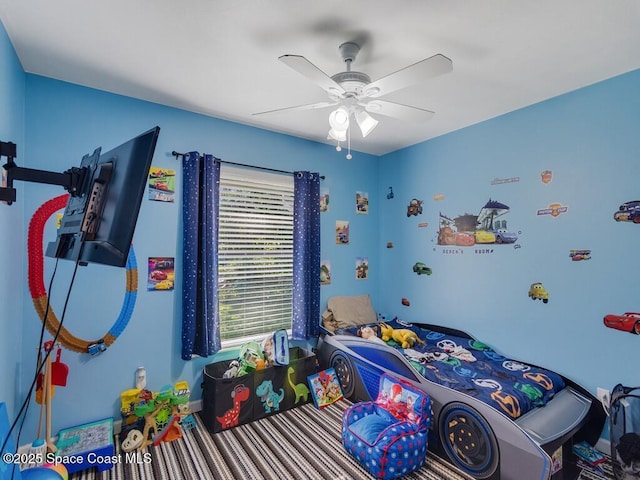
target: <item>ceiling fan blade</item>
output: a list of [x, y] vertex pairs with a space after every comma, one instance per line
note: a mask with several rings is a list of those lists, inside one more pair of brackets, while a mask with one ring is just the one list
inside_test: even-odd
[[281, 61], [316, 84], [329, 93], [340, 96], [344, 95], [346, 92], [341, 86], [330, 77], [304, 57], [297, 55], [283, 55], [278, 58]]
[[296, 111], [300, 111], [318, 109], [330, 107], [338, 104], [338, 102], [320, 102], [318, 103], [301, 105], [297, 106], [288, 107], [266, 111], [254, 113], [251, 115], [261, 115], [278, 113], [282, 113]]
[[429, 120], [434, 116], [434, 112], [416, 107], [409, 106], [393, 102], [391, 102], [377, 99], [366, 104], [365, 103], [365, 108], [368, 112], [395, 118], [405, 121], [414, 122], [425, 122]]
[[364, 96], [375, 98], [422, 82], [427, 79], [451, 72], [453, 68], [451, 60], [440, 54], [438, 54], [397, 71], [368, 84], [364, 90]]

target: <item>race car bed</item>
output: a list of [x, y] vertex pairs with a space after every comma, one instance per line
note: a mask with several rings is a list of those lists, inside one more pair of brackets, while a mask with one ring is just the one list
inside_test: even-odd
[[[452, 462], [464, 472], [478, 479], [505, 480], [539, 480], [569, 478], [563, 471], [551, 476], [557, 468], [552, 457], [561, 447], [566, 459], [573, 442], [585, 440], [595, 443], [603, 427], [605, 414], [599, 402], [587, 391], [568, 379], [549, 370], [526, 364], [503, 356], [465, 332], [431, 324], [407, 324], [396, 319], [379, 321], [374, 314], [375, 322], [368, 322], [372, 315], [358, 316], [355, 321], [332, 323], [324, 322], [318, 346], [318, 359], [322, 368], [335, 368], [344, 396], [358, 402], [376, 398], [380, 375], [385, 372], [411, 383], [431, 395], [433, 410], [432, 435]], [[380, 329], [389, 327], [399, 331], [413, 332], [418, 339], [409, 349], [394, 340], [382, 341]], [[376, 338], [363, 338], [357, 335], [366, 325], [378, 330]]]

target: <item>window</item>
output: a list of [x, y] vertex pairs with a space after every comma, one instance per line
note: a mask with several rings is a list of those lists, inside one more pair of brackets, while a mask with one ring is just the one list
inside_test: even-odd
[[263, 338], [266, 334], [279, 329], [291, 330], [292, 316], [293, 239], [293, 176], [251, 171], [223, 166], [221, 170], [219, 218], [218, 287], [219, 297], [220, 335], [224, 346], [238, 345], [252, 339]]

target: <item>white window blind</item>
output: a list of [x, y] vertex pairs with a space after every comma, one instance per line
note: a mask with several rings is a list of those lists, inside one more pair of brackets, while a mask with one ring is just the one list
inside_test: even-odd
[[292, 314], [293, 243], [293, 177], [240, 169], [223, 166], [221, 170], [219, 220], [219, 253], [218, 257], [219, 283], [220, 336], [224, 346], [242, 343], [251, 339], [264, 338], [265, 334], [281, 329], [291, 330]]

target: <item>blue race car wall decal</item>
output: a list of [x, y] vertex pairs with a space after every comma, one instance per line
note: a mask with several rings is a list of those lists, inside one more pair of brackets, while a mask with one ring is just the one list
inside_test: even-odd
[[614, 213], [614, 220], [618, 222], [624, 221], [627, 222], [632, 222], [638, 224], [640, 223], [640, 200], [630, 201], [623, 204], [619, 207], [618, 211]]

